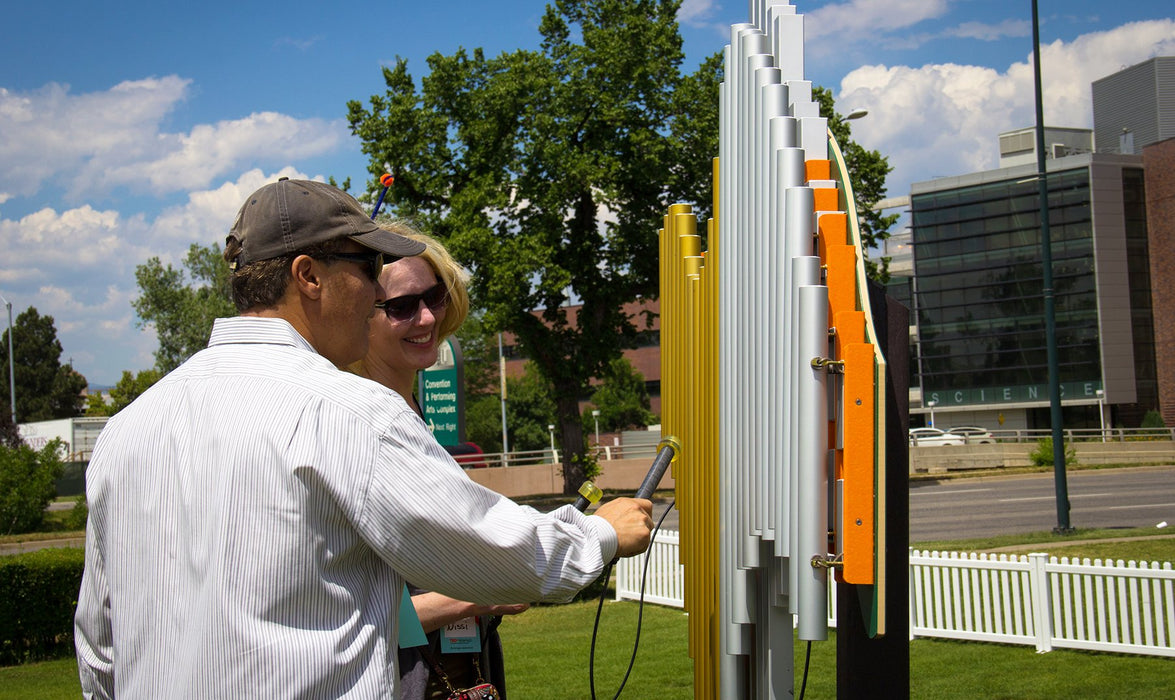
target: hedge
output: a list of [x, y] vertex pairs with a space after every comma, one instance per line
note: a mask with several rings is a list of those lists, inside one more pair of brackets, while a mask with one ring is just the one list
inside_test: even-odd
[[84, 548], [50, 548], [0, 558], [0, 616], [0, 666], [67, 657], [74, 654], [73, 619], [84, 566]]

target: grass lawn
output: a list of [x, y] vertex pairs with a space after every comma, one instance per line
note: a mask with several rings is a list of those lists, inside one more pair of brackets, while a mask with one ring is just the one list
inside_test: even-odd
[[[1033, 647], [920, 639], [911, 642], [911, 698], [1030, 698], [1034, 700], [1081, 698], [1144, 699], [1170, 697], [1172, 682], [1172, 659], [1061, 650], [1036, 655]], [[563, 606], [543, 606], [505, 620], [501, 626], [510, 696], [515, 700], [591, 698], [588, 672], [591, 634], [597, 603], [584, 602]], [[688, 658], [686, 616], [679, 610], [646, 604], [637, 661], [621, 697], [636, 698], [692, 698], [692, 661]], [[595, 667], [596, 696], [602, 698], [614, 697], [631, 655], [638, 606], [633, 602], [605, 603], [601, 621]], [[0, 699], [75, 699], [81, 695], [73, 658], [0, 669]], [[828, 641], [814, 643], [805, 697], [813, 700], [836, 698], [835, 634]], [[802, 679], [804, 646], [797, 642], [795, 656], [797, 692]]]
[[[1039, 655], [1029, 646], [919, 639], [910, 642], [911, 698], [1112, 698], [1116, 700], [1170, 697], [1175, 686], [1175, 665], [1170, 658], [1059, 650]], [[592, 632], [598, 601], [536, 607], [522, 615], [504, 618], [501, 628], [512, 700], [591, 698], [589, 674]], [[1145, 527], [1138, 530], [1085, 530], [1061, 537], [1050, 532], [964, 541], [915, 543], [916, 548], [968, 551], [1041, 551], [1060, 556], [1175, 562], [1175, 537], [1120, 540], [1169, 533]], [[693, 663], [688, 654], [687, 619], [682, 610], [652, 605], [644, 606], [638, 655], [622, 694], [623, 698], [693, 698]], [[600, 698], [613, 698], [625, 675], [633, 648], [639, 610], [637, 603], [608, 601], [603, 606], [594, 665], [595, 695]], [[71, 658], [0, 669], [0, 700], [78, 698], [80, 693], [75, 661]], [[836, 636], [830, 633], [830, 641], [814, 643], [805, 698], [836, 698]], [[803, 675], [805, 644], [795, 644], [796, 698]]]
[[912, 543], [913, 549], [930, 550], [989, 552], [995, 551], [1021, 554], [1031, 552], [1044, 552], [1057, 557], [1100, 559], [1106, 560], [1175, 562], [1175, 534], [1170, 529], [1136, 528], [1132, 529], [1078, 529], [1072, 534], [1060, 535], [1048, 531], [1027, 534], [999, 536], [979, 539]]

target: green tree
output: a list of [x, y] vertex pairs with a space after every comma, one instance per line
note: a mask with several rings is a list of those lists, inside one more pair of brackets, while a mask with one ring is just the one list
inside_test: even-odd
[[464, 382], [466, 397], [470, 399], [486, 394], [498, 395], [499, 387], [499, 379], [497, 335], [487, 331], [480, 312], [474, 308], [456, 333], [465, 363]]
[[111, 402], [107, 403], [100, 393], [94, 393], [89, 396], [86, 412], [86, 416], [112, 416], [128, 405], [160, 379], [162, 375], [157, 370], [150, 369], [134, 374], [124, 370], [119, 381], [110, 391]]
[[192, 244], [184, 261], [186, 273], [169, 265], [164, 266], [156, 256], [136, 268], [136, 279], [141, 295], [131, 303], [139, 317], [139, 328], [153, 326], [160, 344], [155, 353], [156, 369], [161, 375], [169, 372], [193, 354], [206, 346], [215, 318], [236, 315], [232, 302], [228, 267], [217, 247]]
[[18, 427], [12, 421], [10, 410], [0, 410], [0, 446], [15, 448], [22, 442]]
[[[527, 362], [521, 377], [508, 377], [506, 381], [507, 387], [507, 423], [510, 452], [547, 449], [550, 445], [550, 434], [547, 426], [554, 423], [556, 411], [552, 387], [541, 375], [532, 363]], [[488, 452], [500, 452], [502, 448], [501, 398], [499, 394], [495, 392], [480, 394], [467, 404], [466, 421], [467, 437]]]
[[53, 439], [38, 451], [21, 441], [17, 446], [0, 445], [0, 534], [16, 534], [34, 531], [43, 523], [45, 509], [56, 494], [55, 482], [65, 472], [61, 454], [64, 450], [64, 444], [58, 439]]
[[502, 451], [501, 426], [501, 410], [500, 397], [493, 394], [482, 394], [467, 399], [465, 420], [466, 428], [466, 439], [480, 446], [486, 453], [498, 453]]
[[[546, 380], [532, 363], [528, 362], [524, 365], [524, 373], [520, 378], [507, 378], [507, 417], [508, 435], [511, 451], [539, 450], [550, 447], [550, 434], [547, 426], [554, 423], [557, 409], [550, 383]], [[500, 421], [498, 427], [500, 443]]]
[[[655, 416], [650, 410], [650, 400], [643, 377], [626, 358], [618, 358], [610, 363], [609, 370], [592, 394], [591, 403], [595, 409], [600, 411], [599, 426], [602, 431], [613, 432], [633, 428], [643, 428], [655, 422]], [[589, 410], [584, 413], [585, 429], [589, 427], [594, 430], [595, 420]]]
[[[74, 370], [71, 364], [61, 365], [62, 346], [59, 341], [52, 316], [43, 316], [32, 306], [15, 318], [12, 331], [15, 372], [16, 408], [17, 421], [23, 423], [74, 417], [81, 414], [84, 401], [82, 393], [87, 385], [85, 377]], [[0, 364], [3, 368], [3, 379], [0, 383], [0, 404], [6, 408], [10, 405], [8, 373], [8, 329], [0, 338]]]
[[1140, 427], [1145, 428], [1162, 428], [1166, 427], [1161, 415], [1157, 410], [1148, 410], [1141, 421]]
[[[871, 208], [886, 195], [886, 177], [892, 170], [887, 158], [876, 151], [868, 151], [852, 140], [849, 121], [837, 112], [831, 92], [825, 88], [817, 86], [813, 90], [813, 98], [820, 104], [820, 114], [828, 119], [828, 126], [840, 147], [850, 174], [863, 247], [866, 252], [879, 246], [889, 237], [889, 229], [899, 218], [898, 214], [885, 215]], [[883, 257], [878, 260], [865, 259], [867, 274], [882, 283], [889, 281], [889, 257]]]
[[[669, 125], [671, 149], [677, 157], [668, 164], [668, 185], [673, 201], [690, 203], [699, 221], [703, 222], [713, 216], [713, 161], [719, 154], [720, 86], [723, 80], [723, 52], [719, 51], [704, 60], [697, 70], [680, 81], [672, 95], [673, 117]], [[700, 234], [705, 237], [705, 226], [700, 226]]]
[[[417, 219], [474, 272], [473, 290], [486, 309], [485, 322], [491, 330], [509, 330], [553, 389], [564, 462], [564, 492], [573, 493], [583, 480], [584, 441], [578, 399], [588, 394], [590, 377], [602, 375], [624, 347], [633, 346], [635, 325], [621, 310], [625, 301], [657, 295], [657, 227], [672, 196], [664, 176], [676, 161], [672, 123], [675, 117], [674, 89], [680, 80], [681, 41], [676, 20], [677, 0], [555, 0], [541, 19], [541, 51], [518, 51], [487, 60], [481, 50], [431, 56], [419, 91], [403, 59], [384, 71], [386, 93], [348, 104], [350, 125], [371, 160], [374, 177], [387, 170], [397, 178], [387, 200], [390, 210]], [[566, 308], [573, 294], [582, 305], [574, 324], [569, 321]]]

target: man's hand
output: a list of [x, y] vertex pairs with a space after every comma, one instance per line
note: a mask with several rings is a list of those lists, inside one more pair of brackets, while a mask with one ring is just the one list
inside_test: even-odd
[[617, 532], [618, 538], [617, 557], [628, 557], [643, 553], [649, 546], [653, 524], [651, 516], [652, 502], [646, 499], [618, 498], [601, 505], [593, 514], [607, 520]]

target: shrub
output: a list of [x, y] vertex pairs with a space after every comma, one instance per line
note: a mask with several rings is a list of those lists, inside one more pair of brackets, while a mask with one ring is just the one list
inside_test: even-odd
[[[581, 457], [586, 480], [593, 480], [603, 473], [596, 454], [594, 450], [590, 450]], [[581, 461], [580, 455], [572, 455], [572, 463], [578, 463]]]
[[[1053, 442], [1051, 438], [1043, 438], [1037, 442], [1037, 447], [1028, 455], [1034, 466], [1052, 466], [1054, 463]], [[1078, 463], [1076, 456], [1075, 448], [1071, 445], [1067, 445], [1065, 449], [1064, 460], [1066, 466], [1072, 466]]]
[[1158, 411], [1152, 410], [1147, 411], [1142, 420], [1140, 426], [1142, 428], [1164, 428], [1166, 427], [1161, 415]]
[[85, 530], [88, 516], [88, 505], [84, 493], [76, 498], [74, 507], [70, 511], [64, 521], [65, 529], [72, 531]]
[[84, 550], [79, 547], [42, 550], [0, 558], [0, 590], [5, 592], [0, 598], [0, 666], [67, 657], [74, 653], [73, 619], [84, 566]]
[[14, 447], [0, 445], [0, 534], [16, 534], [35, 531], [43, 521], [45, 508], [56, 495], [56, 481], [63, 475], [65, 467], [61, 459], [62, 441], [55, 439], [50, 441], [38, 452], [22, 442]]

